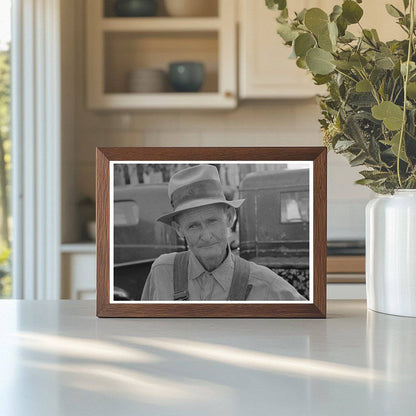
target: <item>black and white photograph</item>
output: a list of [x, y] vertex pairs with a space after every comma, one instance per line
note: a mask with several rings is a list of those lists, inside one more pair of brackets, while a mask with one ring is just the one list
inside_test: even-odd
[[313, 301], [312, 228], [313, 163], [307, 161], [237, 162], [229, 161], [163, 162], [115, 161], [110, 163], [110, 303], [165, 302], [244, 302], [309, 303]]

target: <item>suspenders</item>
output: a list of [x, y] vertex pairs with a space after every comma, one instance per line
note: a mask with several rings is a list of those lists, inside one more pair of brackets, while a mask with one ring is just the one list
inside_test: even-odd
[[189, 255], [190, 255], [189, 251], [186, 251], [175, 254], [173, 275], [174, 283], [174, 301], [181, 300], [189, 300], [188, 283], [188, 271]]
[[[237, 256], [235, 256], [234, 270], [230, 290], [227, 299], [231, 301], [246, 300], [253, 286], [248, 284], [250, 269], [250, 265], [248, 261]], [[173, 276], [174, 284], [174, 301], [184, 301], [189, 300], [188, 283], [188, 275], [189, 251], [179, 253], [175, 254]]]

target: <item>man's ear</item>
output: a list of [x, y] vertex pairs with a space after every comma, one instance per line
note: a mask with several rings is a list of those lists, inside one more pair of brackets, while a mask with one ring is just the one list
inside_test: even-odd
[[177, 234], [178, 234], [180, 238], [184, 238], [184, 235], [181, 230], [179, 223], [175, 222], [177, 221], [173, 221], [172, 220], [171, 225], [175, 230]]
[[235, 216], [235, 208], [231, 207], [232, 206], [227, 206], [226, 209], [227, 227], [230, 228], [231, 228], [234, 222]]

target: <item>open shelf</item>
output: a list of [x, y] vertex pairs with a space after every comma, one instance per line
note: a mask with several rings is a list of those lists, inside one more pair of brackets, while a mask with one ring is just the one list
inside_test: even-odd
[[[131, 71], [140, 68], [148, 68], [164, 70], [167, 78], [170, 63], [177, 61], [195, 61], [204, 63], [206, 76], [200, 92], [191, 93], [190, 96], [195, 95], [218, 92], [218, 41], [216, 33], [183, 33], [179, 32], [147, 33], [126, 32], [118, 33], [105, 33], [104, 47], [105, 71], [104, 90], [105, 94], [123, 93], [132, 94], [128, 89], [128, 78]], [[166, 90], [158, 94], [171, 94], [175, 92], [167, 83]]]
[[144, 94], [124, 93], [126, 94], [106, 94], [101, 97], [99, 106], [104, 109], [116, 108], [119, 109], [205, 109], [230, 109], [235, 107], [233, 97], [223, 97], [216, 93], [170, 93]]
[[[237, 104], [236, 43], [236, 30], [229, 29], [236, 26], [235, 2], [228, 0], [214, 0], [218, 10], [216, 16], [183, 18], [175, 17], [167, 17], [163, 11], [156, 17], [114, 17], [114, 0], [87, 0], [87, 104], [90, 109], [110, 110], [115, 109], [187, 109], [198, 109], [235, 108]], [[129, 92], [128, 81], [131, 72], [142, 68], [164, 70], [167, 78], [170, 63], [185, 61], [202, 62], [205, 69], [205, 79], [200, 91], [192, 93], [177, 93], [168, 84], [157, 93], [145, 93]], [[143, 83], [135, 90], [148, 91], [150, 88], [142, 89]]]
[[91, 241], [81, 241], [83, 242], [69, 243], [62, 243], [60, 247], [61, 254], [62, 253], [66, 253], [70, 254], [75, 253], [90, 253], [92, 254], [96, 252], [96, 243]]

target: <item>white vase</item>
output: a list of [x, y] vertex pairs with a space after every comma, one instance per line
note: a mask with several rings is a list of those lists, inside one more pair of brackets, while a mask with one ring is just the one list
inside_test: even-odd
[[368, 203], [366, 209], [366, 276], [367, 304], [369, 309], [379, 312], [396, 315], [416, 317], [416, 190], [397, 190], [393, 196], [379, 196]]

